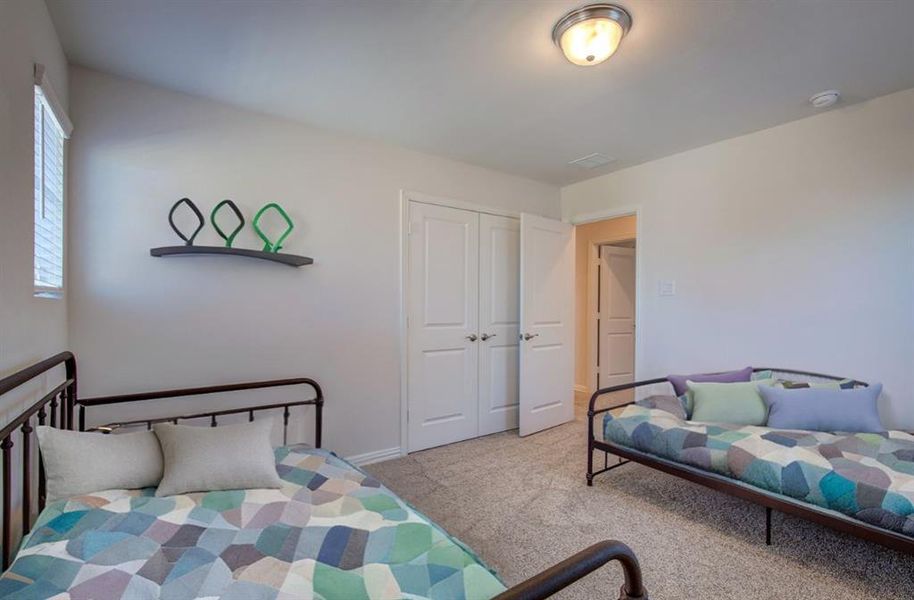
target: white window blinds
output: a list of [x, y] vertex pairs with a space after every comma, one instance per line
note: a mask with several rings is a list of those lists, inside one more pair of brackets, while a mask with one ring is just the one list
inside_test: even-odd
[[70, 123], [59, 107], [57, 100], [43, 76], [43, 69], [36, 64], [36, 83], [34, 91], [34, 283], [36, 295], [59, 295], [63, 290], [64, 232], [65, 141], [69, 134]]

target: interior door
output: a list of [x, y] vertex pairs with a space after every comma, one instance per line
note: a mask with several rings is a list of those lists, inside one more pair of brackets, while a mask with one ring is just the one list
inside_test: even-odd
[[479, 213], [419, 203], [410, 203], [409, 212], [408, 277], [408, 406], [409, 450], [414, 451], [476, 437], [478, 428], [478, 281]]
[[600, 317], [599, 364], [599, 387], [606, 387], [634, 382], [635, 364], [635, 249], [610, 246], [602, 246], [600, 254], [601, 263], [599, 313]]
[[479, 359], [479, 435], [485, 435], [518, 427], [519, 305], [519, 285], [520, 225], [518, 219], [480, 214], [479, 320], [480, 324]]
[[573, 226], [559, 221], [527, 214], [521, 214], [521, 255], [520, 262], [521, 282], [521, 327], [519, 389], [519, 429], [522, 436], [572, 420], [574, 415], [573, 397], [574, 339], [573, 309], [574, 295], [574, 265]]

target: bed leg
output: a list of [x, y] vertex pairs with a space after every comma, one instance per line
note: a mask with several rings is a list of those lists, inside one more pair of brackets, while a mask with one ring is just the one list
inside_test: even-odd
[[592, 487], [593, 483], [593, 455], [594, 451], [593, 418], [593, 413], [588, 410], [588, 457], [586, 478], [588, 487]]
[[771, 546], [771, 529], [772, 507], [766, 507], [766, 545]]
[[588, 445], [588, 458], [586, 478], [588, 487], [592, 487], [593, 483], [593, 454], [594, 450], [593, 445], [591, 440]]

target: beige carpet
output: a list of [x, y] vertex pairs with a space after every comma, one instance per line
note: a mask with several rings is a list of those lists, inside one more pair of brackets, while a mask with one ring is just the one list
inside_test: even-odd
[[[591, 489], [585, 484], [586, 426], [579, 406], [578, 421], [522, 439], [509, 432], [416, 453], [407, 457], [369, 466], [367, 470], [451, 533], [469, 545], [511, 585], [601, 539], [616, 538], [630, 545], [640, 558], [650, 596], [655, 600], [704, 598], [837, 600], [865, 598], [914, 599], [914, 558], [775, 512], [772, 547], [764, 544], [764, 508], [632, 463], [597, 477]], [[615, 566], [600, 570], [564, 591], [559, 598], [616, 599], [622, 570]]]

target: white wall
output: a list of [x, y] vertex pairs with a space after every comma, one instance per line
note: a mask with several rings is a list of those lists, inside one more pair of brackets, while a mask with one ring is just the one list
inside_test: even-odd
[[[46, 66], [45, 73], [63, 106], [67, 106], [67, 64], [44, 2], [36, 0], [0, 0], [0, 378], [65, 349], [67, 344], [67, 308], [65, 299], [35, 298], [33, 282], [34, 206], [34, 86], [33, 67], [36, 62]], [[0, 398], [0, 427], [16, 416], [51, 387], [62, 381], [63, 369], [59, 368]], [[14, 515], [19, 515], [21, 496], [21, 478], [14, 475], [11, 486], [12, 510]], [[15, 474], [21, 464], [21, 438], [16, 434], [11, 456]], [[14, 516], [12, 528], [15, 541], [21, 525]], [[32, 436], [33, 461], [37, 461], [36, 439]]]
[[[309, 375], [323, 384], [326, 396], [325, 445], [347, 456], [399, 447], [399, 194], [403, 188], [481, 204], [559, 216], [558, 188], [441, 158], [343, 136], [79, 68], [71, 70], [71, 117], [75, 125], [71, 156], [71, 341], [81, 365], [81, 396], [283, 376]], [[223, 198], [233, 198], [249, 220], [261, 205], [276, 200], [287, 208], [297, 225], [284, 250], [315, 257], [316, 264], [300, 269], [233, 257], [151, 258], [148, 248], [180, 243], [165, 220], [171, 204], [187, 195], [206, 213]], [[236, 246], [260, 248], [249, 228], [236, 241]], [[197, 244], [219, 244], [217, 234], [207, 225]]]
[[[0, 309], [0, 377], [1, 377], [66, 348], [66, 300], [33, 297], [34, 191], [34, 153], [33, 146], [34, 108], [33, 65], [37, 62], [45, 65], [46, 73], [63, 106], [67, 105], [67, 64], [44, 2], [29, 0], [10, 0], [0, 2]], [[0, 406], [7, 409], [7, 402], [0, 402]]]
[[[887, 424], [914, 429], [914, 89], [672, 156], [563, 188], [562, 211], [566, 218], [615, 207], [641, 205], [642, 236], [638, 241], [642, 264], [639, 377], [746, 366], [785, 366], [826, 372], [883, 382], [887, 388], [880, 410]], [[677, 296], [658, 297], [658, 280], [677, 280]]]

